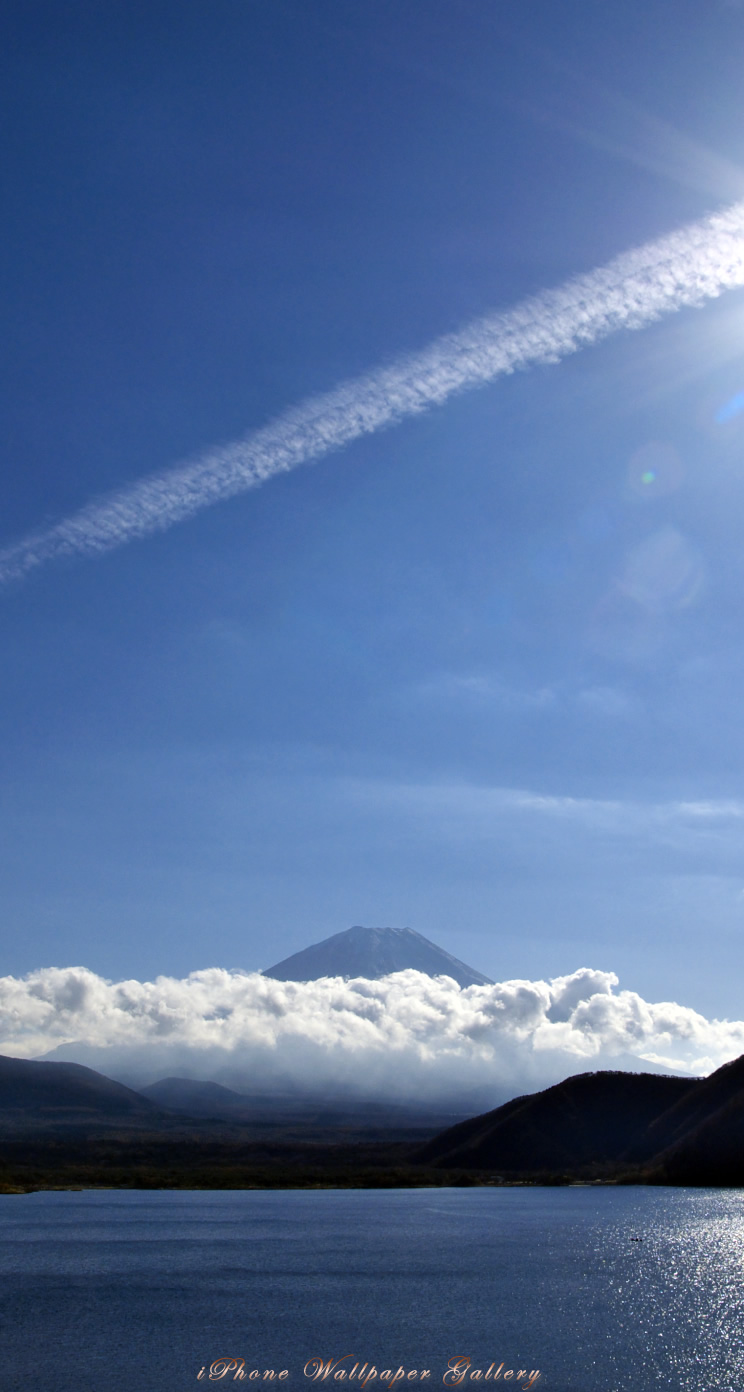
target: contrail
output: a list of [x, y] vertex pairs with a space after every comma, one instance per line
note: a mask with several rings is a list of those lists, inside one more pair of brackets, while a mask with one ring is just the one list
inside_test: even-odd
[[454, 394], [533, 364], [555, 362], [622, 329], [638, 329], [685, 306], [698, 305], [744, 283], [744, 201], [616, 258], [603, 267], [522, 301], [514, 308], [479, 319], [461, 331], [440, 337], [424, 350], [347, 381], [327, 393], [308, 398], [244, 438], [153, 475], [91, 503], [59, 523], [38, 530], [0, 550], [0, 583], [18, 579], [40, 564], [59, 557], [102, 553], [181, 521], [207, 506], [261, 484], [266, 480], [441, 403]]

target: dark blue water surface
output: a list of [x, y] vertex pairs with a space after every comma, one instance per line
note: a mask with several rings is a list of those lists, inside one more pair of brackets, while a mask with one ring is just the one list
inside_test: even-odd
[[[0, 1388], [74, 1392], [175, 1392], [212, 1386], [249, 1388], [249, 1380], [196, 1378], [218, 1358], [245, 1358], [245, 1371], [288, 1370], [285, 1388], [313, 1388], [302, 1368], [314, 1356], [372, 1363], [379, 1370], [430, 1370], [429, 1383], [405, 1380], [408, 1388], [440, 1387], [450, 1358], [471, 1357], [465, 1389], [486, 1388], [469, 1373], [502, 1364], [514, 1387], [519, 1370], [541, 1370], [535, 1386], [561, 1392], [644, 1392], [651, 1389], [744, 1390], [744, 1193], [738, 1191], [576, 1188], [275, 1192], [85, 1192], [0, 1196]], [[343, 1392], [344, 1381], [322, 1384]]]

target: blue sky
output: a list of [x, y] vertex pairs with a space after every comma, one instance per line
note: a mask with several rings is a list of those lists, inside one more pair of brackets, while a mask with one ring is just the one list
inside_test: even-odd
[[[177, 974], [212, 965], [255, 969], [353, 923], [411, 926], [498, 980], [601, 968], [651, 999], [677, 1000], [710, 1014], [737, 1015], [744, 929], [744, 737], [742, 726], [744, 559], [744, 290], [620, 334], [559, 362], [518, 372], [105, 555], [53, 561], [0, 591], [2, 754], [0, 876], [6, 972], [80, 963], [105, 976]], [[4, 358], [0, 546], [64, 519], [95, 499], [261, 426], [288, 407], [712, 212], [744, 197], [744, 8], [690, 0], [598, 6], [584, 0], [508, 3], [269, 3], [11, 3], [2, 16]]]

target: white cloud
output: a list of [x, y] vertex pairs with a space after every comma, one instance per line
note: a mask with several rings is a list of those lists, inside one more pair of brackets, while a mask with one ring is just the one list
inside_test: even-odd
[[[555, 362], [622, 329], [638, 329], [685, 306], [696, 305], [744, 283], [744, 201], [690, 225], [670, 235], [622, 255], [600, 268], [437, 340], [424, 350], [345, 383], [327, 393], [304, 401], [258, 431], [92, 503], [61, 523], [39, 530], [0, 550], [0, 583], [19, 578], [43, 562], [70, 554], [99, 554], [182, 521], [207, 506], [261, 484], [274, 475], [289, 470], [443, 402], [456, 393], [534, 364]], [[643, 579], [643, 595], [655, 590], [659, 572], [668, 561], [677, 576], [681, 558], [664, 556], [641, 557], [640, 570], [651, 570], [651, 580]]]
[[672, 1002], [649, 1003], [632, 991], [619, 990], [615, 973], [585, 968], [550, 981], [513, 981], [462, 989], [448, 977], [434, 979], [410, 970], [379, 980], [327, 978], [309, 983], [278, 982], [261, 976], [211, 968], [180, 980], [163, 976], [152, 982], [110, 982], [83, 968], [45, 968], [22, 978], [0, 978], [0, 1053], [29, 1057], [60, 1049], [56, 1056], [86, 1062], [112, 1075], [148, 1079], [175, 1073], [227, 1080], [253, 1092], [279, 1087], [352, 1091], [362, 1095], [425, 1099], [450, 1098], [491, 1087], [495, 1098], [546, 1085], [568, 1074], [622, 1063], [641, 1070], [645, 1060], [695, 1074], [744, 1053], [744, 1021], [709, 1020], [693, 1010]]

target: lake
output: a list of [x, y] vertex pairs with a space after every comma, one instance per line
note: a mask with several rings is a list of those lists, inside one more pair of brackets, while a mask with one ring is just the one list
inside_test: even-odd
[[[273, 1388], [332, 1387], [338, 1392], [358, 1364], [350, 1388], [373, 1392], [402, 1369], [395, 1387], [441, 1387], [450, 1359], [471, 1359], [449, 1374], [450, 1384], [467, 1388], [517, 1386], [517, 1373], [541, 1372], [532, 1385], [561, 1392], [649, 1392], [653, 1389], [741, 1392], [744, 1387], [744, 1191], [574, 1187], [353, 1191], [144, 1192], [108, 1191], [0, 1196], [1, 1387], [7, 1392], [30, 1388], [64, 1392], [169, 1392], [210, 1387], [266, 1386], [265, 1370], [276, 1372]], [[348, 1377], [312, 1380], [302, 1371], [310, 1359], [344, 1359], [335, 1369]], [[243, 1361], [244, 1379], [208, 1377], [218, 1359]]]

